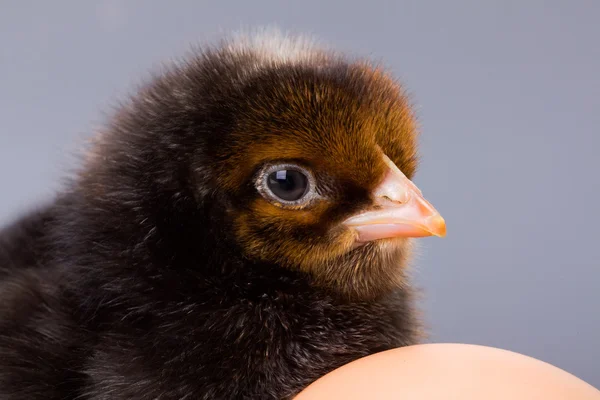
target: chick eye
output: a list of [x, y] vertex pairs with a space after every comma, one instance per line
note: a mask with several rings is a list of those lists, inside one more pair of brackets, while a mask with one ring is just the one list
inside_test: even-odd
[[309, 184], [308, 177], [300, 171], [285, 169], [280, 169], [270, 173], [267, 178], [267, 188], [278, 198], [285, 201], [296, 201], [301, 199], [307, 193]]
[[255, 185], [259, 193], [267, 200], [280, 207], [302, 208], [310, 205], [315, 200], [321, 197], [317, 190], [315, 177], [310, 170], [300, 165], [290, 163], [282, 162], [280, 163], [270, 163], [263, 166], [256, 176]]

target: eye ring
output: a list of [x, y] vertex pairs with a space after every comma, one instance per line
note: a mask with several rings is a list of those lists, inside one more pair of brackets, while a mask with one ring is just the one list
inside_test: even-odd
[[[307, 169], [297, 164], [283, 162], [279, 163], [270, 163], [264, 166], [259, 172], [255, 181], [255, 185], [260, 194], [266, 199], [277, 206], [289, 208], [302, 208], [307, 206], [318, 197], [316, 190], [316, 181], [313, 174]], [[281, 171], [289, 171], [298, 172], [306, 178], [306, 188], [298, 199], [292, 200], [287, 200], [277, 195], [269, 185], [269, 180], [272, 174]]]

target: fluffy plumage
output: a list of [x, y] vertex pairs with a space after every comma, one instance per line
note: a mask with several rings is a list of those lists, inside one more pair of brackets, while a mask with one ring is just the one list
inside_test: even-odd
[[[420, 333], [404, 268], [409, 251], [408, 239], [379, 240], [354, 248], [354, 233], [340, 225], [345, 218], [371, 206], [371, 190], [382, 180], [386, 167], [381, 158], [382, 150], [409, 179], [416, 169], [416, 128], [409, 106], [398, 84], [380, 69], [363, 60], [354, 60], [319, 48], [300, 38], [248, 39], [222, 42], [219, 46], [198, 51], [149, 82], [117, 111], [97, 140], [77, 176], [52, 204], [15, 222], [0, 233], [0, 398], [5, 399], [288, 399], [322, 375], [350, 361], [372, 353], [417, 342]], [[318, 186], [312, 203], [292, 207], [263, 197], [257, 188], [257, 177], [264, 166], [275, 161], [293, 163], [311, 171]]]

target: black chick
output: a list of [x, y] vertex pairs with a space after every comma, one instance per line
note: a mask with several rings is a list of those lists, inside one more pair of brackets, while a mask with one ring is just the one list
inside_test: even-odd
[[300, 38], [256, 38], [225, 40], [219, 46], [202, 50], [157, 76], [116, 112], [70, 185], [51, 204], [6, 228], [0, 235], [0, 398], [7, 399], [276, 399], [291, 398], [315, 379], [352, 360], [383, 350], [417, 343], [421, 334], [404, 268], [409, 252], [409, 237], [446, 234], [444, 222], [410, 181], [417, 164], [415, 120], [400, 87], [380, 68], [314, 46]]

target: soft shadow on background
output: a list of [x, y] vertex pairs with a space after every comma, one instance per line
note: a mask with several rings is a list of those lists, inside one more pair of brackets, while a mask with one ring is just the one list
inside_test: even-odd
[[163, 60], [182, 55], [193, 41], [215, 39], [220, 32], [274, 24], [286, 30], [311, 33], [334, 47], [379, 59], [402, 79], [417, 105], [422, 128], [422, 165], [415, 180], [448, 221], [448, 238], [422, 240], [421, 253], [415, 264], [415, 278], [426, 293], [422, 304], [434, 341], [477, 343], [513, 350], [550, 362], [600, 388], [600, 257], [598, 251], [600, 235], [600, 45], [600, 1], [396, 1], [298, 1], [291, 5], [280, 1], [193, 1], [156, 2], [124, 1], [64, 2], [21, 1], [3, 5], [0, 16], [0, 224], [4, 224], [29, 207], [46, 201], [60, 184], [60, 177], [74, 165], [72, 154], [95, 131], [112, 105]]

